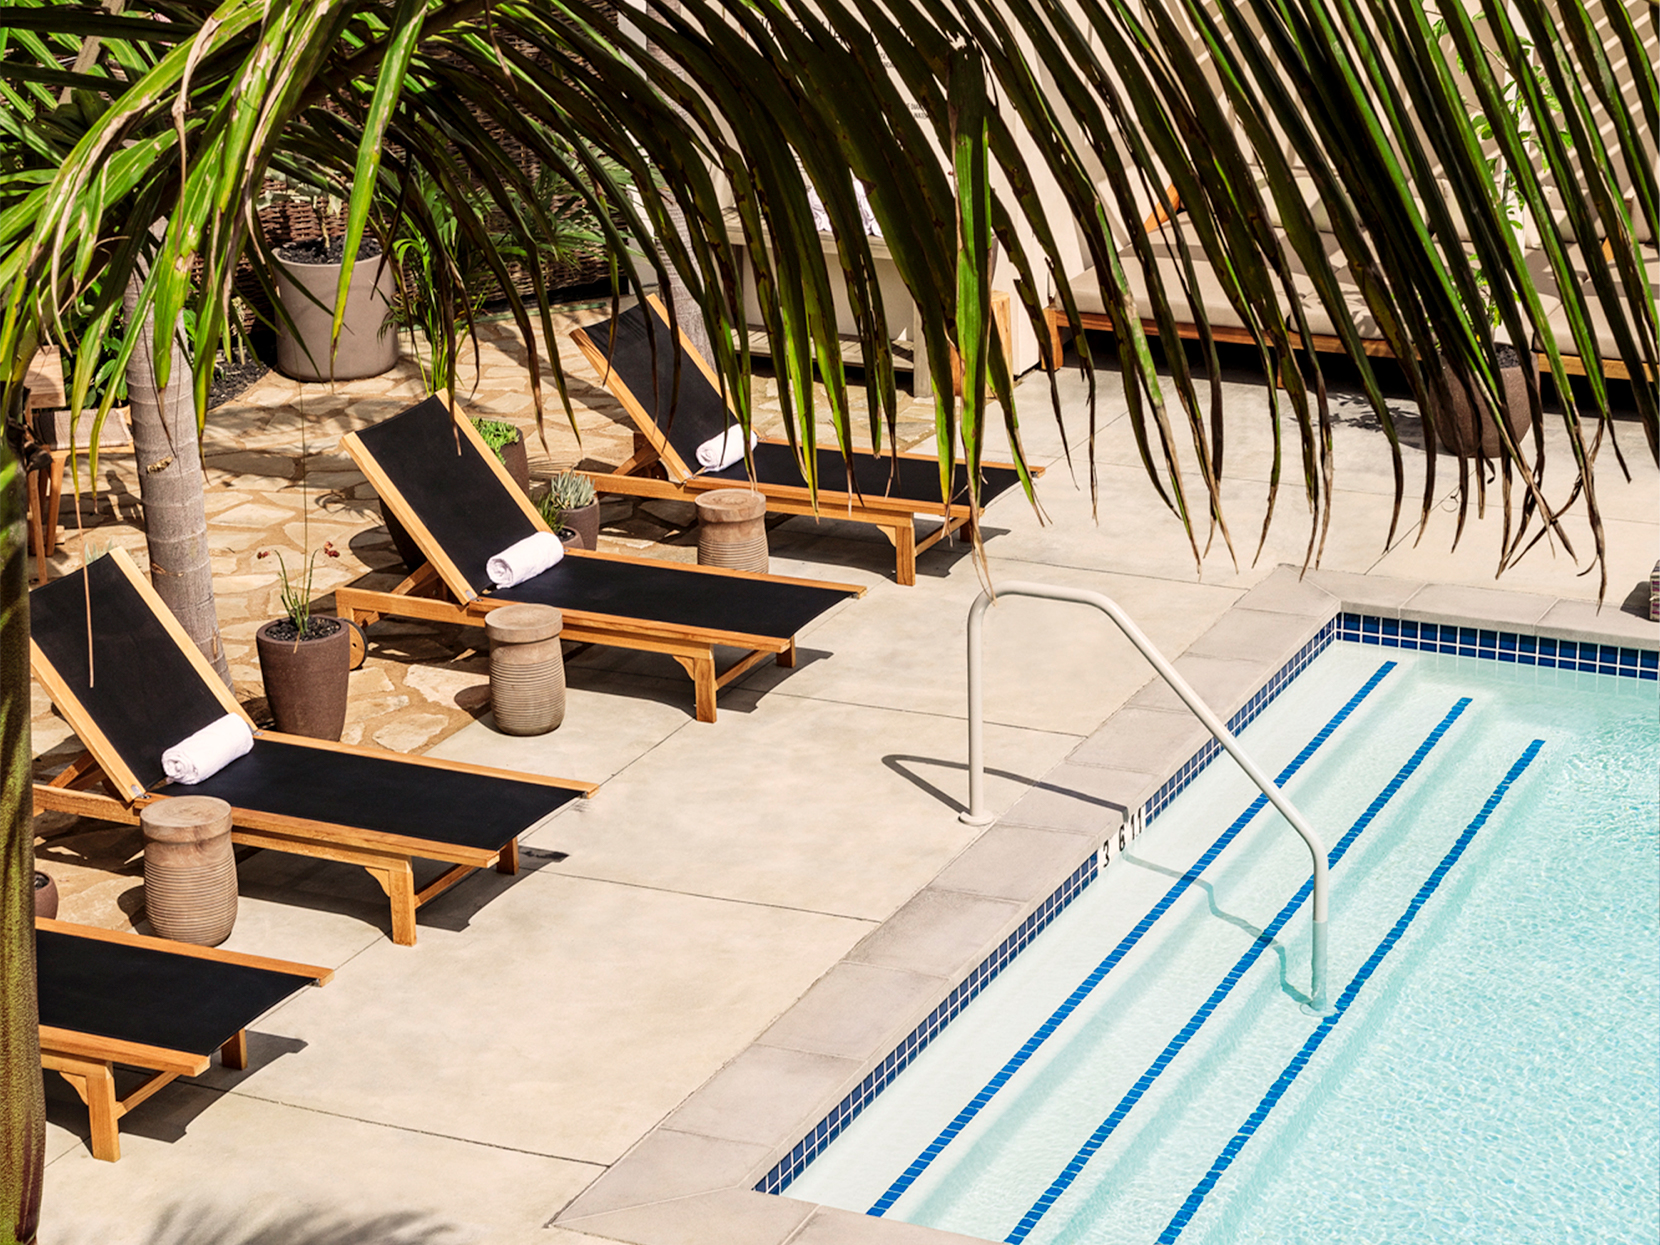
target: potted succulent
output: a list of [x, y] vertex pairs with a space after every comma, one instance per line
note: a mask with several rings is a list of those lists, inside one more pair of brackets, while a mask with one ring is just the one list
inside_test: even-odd
[[311, 590], [316, 556], [340, 557], [332, 542], [327, 542], [308, 559], [303, 580], [291, 581], [281, 551], [260, 550], [257, 557], [277, 556], [284, 616], [262, 626], [255, 636], [268, 705], [280, 732], [338, 741], [344, 728], [351, 649], [349, 625], [340, 619], [311, 613]]
[[600, 508], [592, 481], [584, 474], [573, 471], [563, 471], [552, 478], [539, 506], [544, 516], [555, 530], [565, 527], [576, 533], [581, 548], [592, 551], [597, 549], [600, 520]]
[[584, 548], [580, 534], [566, 523], [565, 515], [552, 491], [543, 494], [535, 503], [542, 517], [559, 537], [566, 548]]
[[383, 259], [380, 241], [365, 235], [355, 260], [337, 349], [330, 352], [334, 310], [343, 263], [344, 239], [329, 234], [329, 213], [316, 201], [313, 205], [322, 234], [320, 239], [290, 242], [277, 248], [276, 286], [284, 316], [278, 316], [277, 366], [286, 376], [305, 381], [342, 380], [378, 376], [398, 362], [397, 334], [391, 318], [396, 285], [392, 265]]

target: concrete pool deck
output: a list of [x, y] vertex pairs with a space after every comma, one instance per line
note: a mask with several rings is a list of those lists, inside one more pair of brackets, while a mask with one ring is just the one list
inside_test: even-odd
[[[83, 1106], [51, 1077], [44, 1241], [359, 1242], [828, 1241], [863, 1239], [865, 1218], [744, 1192], [741, 1179], [802, 1121], [810, 1128], [867, 1058], [892, 1046], [1065, 869], [1092, 851], [1104, 807], [1136, 798], [1123, 782], [1158, 778], [1134, 753], [1153, 736], [1091, 740], [1114, 713], [1146, 693], [1149, 671], [1107, 620], [1070, 606], [1013, 599], [994, 610], [987, 628], [987, 797], [1003, 824], [982, 832], [957, 821], [965, 796], [963, 621], [982, 584], [961, 546], [924, 554], [916, 588], [893, 584], [891, 547], [864, 528], [794, 519], [772, 531], [774, 571], [869, 585], [803, 635], [798, 669], [757, 668], [722, 698], [718, 724], [692, 721], [689, 684], [671, 662], [598, 649], [573, 657], [566, 725], [541, 739], [506, 739], [482, 720], [442, 735], [430, 754], [604, 782], [598, 794], [529, 835], [519, 876], [477, 875], [423, 910], [418, 947], [389, 943], [380, 893], [362, 872], [262, 852], [241, 864], [242, 911], [230, 948], [334, 966], [337, 979], [269, 1013], [250, 1033], [251, 1068], [173, 1085], [124, 1120], [121, 1163], [91, 1159]], [[1595, 613], [1596, 582], [1542, 543], [1494, 585], [1499, 518], [1472, 519], [1456, 552], [1447, 551], [1455, 515], [1439, 507], [1421, 543], [1410, 528], [1385, 550], [1392, 479], [1384, 440], [1351, 399], [1335, 429], [1338, 495], [1320, 578], [1298, 582], [1308, 520], [1289, 483], [1259, 565], [1236, 570], [1218, 547], [1196, 577], [1185, 537], [1149, 488], [1112, 383], [1102, 386], [1101, 527], [1067, 472], [1041, 377], [1029, 377], [1023, 427], [1050, 526], [1017, 496], [998, 500], [985, 520], [990, 575], [1085, 587], [1112, 595], [1206, 692], [1225, 702], [1336, 597], [1399, 609], [1590, 629], [1654, 648], [1660, 629], [1619, 609], [1660, 551], [1660, 480], [1634, 423], [1622, 423], [1633, 482], [1609, 468], [1599, 482], [1609, 546], [1609, 604]], [[1244, 563], [1256, 538], [1269, 462], [1266, 390], [1229, 381], [1229, 519]], [[1177, 714], [1139, 703], [1181, 745]], [[926, 1239], [905, 1225], [881, 1225], [890, 1240]], [[1067, 377], [1062, 397], [1076, 411], [1083, 386]], [[1587, 547], [1582, 508], [1571, 522], [1577, 548]], [[1407, 449], [1409, 494], [1422, 456]]]

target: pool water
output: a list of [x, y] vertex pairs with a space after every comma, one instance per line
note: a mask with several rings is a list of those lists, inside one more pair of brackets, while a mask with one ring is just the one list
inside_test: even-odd
[[1225, 756], [1214, 762], [788, 1186], [786, 1195], [985, 1238], [1012, 1242], [1649, 1241], [1660, 1239], [1660, 733], [1653, 682], [1333, 643], [1241, 736], [1322, 835], [1332, 857], [1329, 1014], [1309, 1011], [1308, 849]]

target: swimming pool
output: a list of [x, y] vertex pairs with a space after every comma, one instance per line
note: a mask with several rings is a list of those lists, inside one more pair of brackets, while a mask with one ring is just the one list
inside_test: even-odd
[[1331, 1014], [1320, 1018], [1299, 1006], [1308, 981], [1307, 850], [1227, 759], [1206, 768], [784, 1191], [786, 1195], [1001, 1241], [1652, 1240], [1660, 1230], [1660, 1113], [1655, 1038], [1659, 999], [1655, 777], [1660, 757], [1652, 682], [1342, 643], [1327, 647], [1243, 734], [1247, 746], [1283, 784], [1333, 849]]

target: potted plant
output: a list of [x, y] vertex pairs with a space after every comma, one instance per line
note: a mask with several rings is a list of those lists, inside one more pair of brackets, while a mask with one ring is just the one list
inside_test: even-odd
[[536, 502], [539, 513], [567, 548], [584, 548], [579, 532], [567, 525], [565, 514], [554, 494], [550, 491], [543, 494]]
[[311, 590], [316, 556], [340, 557], [332, 542], [327, 542], [309, 557], [303, 579], [296, 583], [290, 579], [281, 551], [260, 550], [259, 558], [278, 557], [284, 616], [262, 626], [255, 636], [267, 701], [279, 732], [338, 741], [344, 728], [351, 657], [350, 629], [343, 620], [311, 613]]
[[276, 283], [282, 314], [278, 316], [277, 366], [286, 376], [305, 381], [356, 379], [378, 375], [397, 364], [398, 338], [391, 319], [395, 286], [392, 266], [383, 260], [380, 242], [366, 234], [357, 252], [337, 348], [331, 351], [333, 313], [343, 266], [344, 238], [329, 235], [329, 213], [318, 200], [312, 203], [322, 236], [318, 239], [289, 242], [276, 248]]
[[539, 503], [544, 516], [555, 529], [564, 526], [576, 533], [581, 548], [592, 551], [597, 549], [600, 520], [600, 508], [592, 481], [583, 473], [564, 470], [550, 480], [548, 490]]
[[[1435, 438], [1445, 450], [1460, 458], [1498, 458], [1503, 453], [1496, 415], [1479, 389], [1466, 383], [1444, 359], [1441, 366], [1448, 398], [1435, 419]], [[1494, 353], [1510, 439], [1518, 448], [1532, 425], [1529, 389], [1537, 389], [1537, 365], [1532, 351], [1509, 340], [1487, 275], [1475, 264], [1475, 275], [1482, 300], [1478, 312], [1494, 330]], [[1505, 160], [1494, 151], [1484, 155], [1484, 164], [1509, 229], [1519, 239], [1523, 236], [1525, 211], [1517, 178]], [[1500, 92], [1505, 111], [1525, 144], [1535, 151], [1531, 117], [1519, 82], [1512, 76]], [[1519, 42], [1528, 72], [1550, 111], [1563, 111], [1534, 57], [1532, 42], [1522, 38]], [[1494, 134], [1492, 119], [1478, 110], [1470, 115], [1471, 128], [1479, 140], [1490, 145]], [[1437, 42], [1447, 36], [1447, 20], [1437, 17], [1430, 25]], [[1502, 78], [1505, 70], [1482, 45], [1489, 58], [1489, 71]], [[1559, 128], [1557, 137], [1571, 147], [1572, 135]], [[1462, 57], [1456, 58], [1461, 72], [1469, 72]], [[1471, 15], [1474, 22], [1485, 21], [1482, 15]]]
[[521, 433], [517, 426], [507, 421], [480, 418], [473, 421], [475, 428], [522, 491], [528, 495], [530, 482], [527, 450]]

